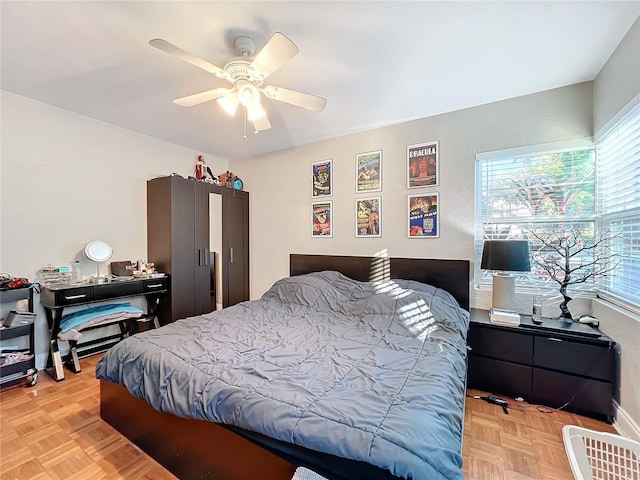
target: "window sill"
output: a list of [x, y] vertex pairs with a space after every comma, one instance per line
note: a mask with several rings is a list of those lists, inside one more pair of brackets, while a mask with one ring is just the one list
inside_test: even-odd
[[611, 302], [600, 298], [595, 298], [591, 300], [594, 316], [603, 318], [612, 314], [616, 316], [623, 316], [640, 323], [640, 315]]

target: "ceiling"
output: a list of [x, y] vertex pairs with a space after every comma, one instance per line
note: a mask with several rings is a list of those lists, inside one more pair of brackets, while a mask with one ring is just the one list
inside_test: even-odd
[[[344, 135], [559, 87], [593, 79], [640, 14], [640, 1], [422, 1], [307, 1], [285, 2], [263, 1], [77, 1], [1, 1], [1, 87], [5, 90], [228, 160], [247, 157]], [[147, 44], [151, 39], [161, 38], [221, 68], [236, 54], [232, 46], [236, 35], [251, 35], [260, 50], [276, 30], [283, 33], [299, 47], [300, 53], [271, 75], [266, 83], [325, 97], [329, 103], [321, 114], [265, 98], [263, 102], [273, 128], [255, 135], [252, 128], [243, 140], [243, 116], [230, 117], [213, 101], [190, 107], [177, 106], [172, 99], [231, 84]]]

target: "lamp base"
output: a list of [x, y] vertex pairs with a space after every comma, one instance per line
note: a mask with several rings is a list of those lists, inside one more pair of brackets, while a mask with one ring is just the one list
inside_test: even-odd
[[515, 277], [510, 274], [498, 273], [500, 274], [494, 274], [493, 278], [492, 301], [492, 307], [495, 308], [514, 311], [516, 310], [515, 299]]

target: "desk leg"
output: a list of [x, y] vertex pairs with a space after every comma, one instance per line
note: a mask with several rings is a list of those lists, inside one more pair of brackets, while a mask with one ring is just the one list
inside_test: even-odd
[[150, 320], [152, 328], [160, 328], [160, 325], [158, 316], [158, 312], [164, 293], [165, 292], [158, 292], [150, 294], [144, 294], [147, 302], [147, 316]]
[[46, 318], [49, 326], [50, 340], [50, 345], [47, 363], [45, 371], [57, 381], [61, 381], [65, 379], [62, 358], [59, 349], [56, 332], [59, 330], [60, 321], [62, 316], [62, 311], [58, 309], [53, 310], [45, 307]]
[[70, 351], [69, 351], [67, 364], [70, 369], [76, 374], [81, 372], [82, 370], [81, 368], [77, 350], [77, 340], [70, 340], [69, 343]]

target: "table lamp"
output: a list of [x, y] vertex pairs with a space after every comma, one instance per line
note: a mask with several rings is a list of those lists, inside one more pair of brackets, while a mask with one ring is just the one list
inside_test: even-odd
[[496, 271], [493, 276], [492, 301], [492, 308], [515, 311], [515, 278], [510, 272], [519, 272], [530, 271], [530, 267], [529, 244], [527, 240], [488, 240], [484, 242], [481, 264], [481, 269], [486, 270], [492, 270]]

